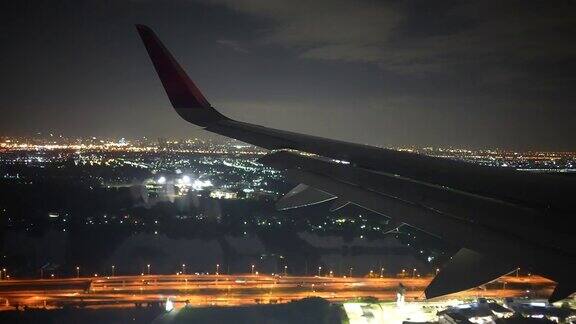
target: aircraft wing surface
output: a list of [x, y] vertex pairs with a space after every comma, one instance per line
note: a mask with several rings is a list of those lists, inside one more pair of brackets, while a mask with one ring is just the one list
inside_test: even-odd
[[[274, 151], [261, 159], [262, 163], [285, 170], [291, 179], [300, 184], [277, 204], [283, 210], [333, 200], [335, 210], [350, 202], [390, 218], [392, 227], [408, 224], [458, 245], [463, 248], [446, 267], [446, 274], [435, 279], [426, 292], [429, 298], [474, 287], [510, 272], [517, 266], [532, 269], [560, 283], [550, 299], [562, 299], [576, 290], [576, 285], [570, 271], [576, 267], [576, 250], [573, 243], [574, 228], [568, 225], [576, 212], [576, 181], [569, 177], [522, 172], [506, 168], [488, 167], [447, 159], [346, 142], [259, 126], [231, 119], [218, 112], [208, 101], [151, 29], [137, 24], [137, 29], [173, 107], [182, 118], [211, 132], [229, 137]], [[472, 277], [447, 275], [473, 268]]]

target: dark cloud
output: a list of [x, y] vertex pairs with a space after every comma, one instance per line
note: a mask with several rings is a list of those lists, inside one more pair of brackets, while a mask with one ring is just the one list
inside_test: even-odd
[[266, 30], [260, 32], [259, 41], [266, 43], [298, 48], [302, 57], [341, 60], [377, 62], [382, 56], [381, 50], [392, 35], [394, 29], [399, 23], [402, 16], [394, 6], [374, 1], [353, 1], [335, 0], [308, 1], [304, 0], [288, 1], [274, 0], [266, 1], [203, 0], [200, 2], [223, 6], [239, 12], [260, 17], [267, 20], [270, 24]]
[[241, 53], [249, 53], [249, 50], [247, 49], [243, 46], [237, 41], [225, 39], [219, 39], [221, 40], [217, 40], [217, 43], [223, 46], [231, 49], [236, 52]]
[[[402, 72], [436, 72], [449, 68], [472, 64], [507, 64], [518, 65], [536, 61], [557, 61], [574, 58], [576, 47], [570, 40], [576, 33], [572, 12], [573, 6], [570, 2], [559, 2], [552, 6], [543, 5], [539, 2], [515, 1], [460, 1], [438, 7], [436, 3], [428, 1], [415, 1], [403, 3], [379, 1], [339, 1], [325, 0], [321, 1], [253, 0], [202, 0], [202, 2], [226, 7], [239, 12], [264, 18], [270, 22], [270, 27], [258, 36], [261, 41], [296, 48], [304, 58], [378, 63], [381, 68]], [[453, 22], [451, 28], [442, 28], [442, 24]]]

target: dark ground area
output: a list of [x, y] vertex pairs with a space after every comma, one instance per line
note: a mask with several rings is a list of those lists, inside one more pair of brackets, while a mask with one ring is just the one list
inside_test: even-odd
[[[90, 309], [26, 310], [0, 312], [0, 323], [33, 324], [123, 324], [129, 323], [140, 324], [219, 323], [241, 324], [246, 323], [273, 324], [286, 324], [290, 323], [305, 324], [333, 324], [348, 323], [345, 313], [341, 307], [334, 305], [320, 298], [309, 298], [286, 304], [237, 307], [184, 308], [166, 313], [162, 307], [143, 307], [127, 309], [118, 309], [96, 310]], [[554, 323], [545, 319], [533, 319], [515, 316], [511, 318], [497, 320], [498, 324], [539, 324]]]
[[126, 309], [115, 309], [103, 310], [81, 309], [39, 310], [13, 311], [0, 312], [0, 323], [55, 324], [120, 324], [133, 323], [137, 324], [152, 323], [156, 324], [171, 323], [274, 323], [324, 324], [343, 323], [345, 315], [342, 309], [320, 298], [309, 298], [286, 304], [252, 306], [248, 307], [236, 307], [184, 308], [167, 313], [160, 307], [145, 307]]
[[151, 323], [165, 310], [158, 308], [109, 309], [105, 310], [81, 309], [36, 310], [16, 311], [10, 311], [0, 312], [0, 323], [29, 324], [124, 324], [128, 323], [141, 324], [146, 324]]

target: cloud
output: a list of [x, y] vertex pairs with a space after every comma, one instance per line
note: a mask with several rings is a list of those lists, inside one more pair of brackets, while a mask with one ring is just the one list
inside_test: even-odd
[[249, 53], [249, 50], [242, 46], [238, 41], [225, 39], [221, 39], [216, 41], [218, 44], [224, 47], [229, 48], [236, 52], [246, 54], [244, 53]]
[[[444, 72], [456, 69], [473, 70], [487, 65], [490, 71], [501, 70], [501, 65], [508, 65], [510, 70], [520, 65], [572, 58], [576, 53], [572, 40], [576, 25], [571, 17], [569, 4], [542, 5], [520, 1], [461, 1], [451, 5], [434, 5], [422, 0], [403, 3], [380, 1], [357, 1], [323, 0], [314, 1], [296, 0], [201, 0], [206, 3], [222, 6], [238, 12], [259, 18], [268, 23], [268, 28], [257, 33], [258, 41], [267, 44], [276, 44], [296, 50], [300, 57], [309, 59], [369, 63], [373, 63], [383, 69], [401, 73], [417, 73]], [[494, 80], [501, 78], [495, 74]]]
[[270, 27], [260, 35], [260, 41], [270, 44], [275, 44], [299, 49], [304, 57], [312, 57], [336, 59], [355, 59], [346, 52], [350, 49], [357, 50], [374, 48], [383, 44], [387, 41], [400, 20], [401, 16], [394, 7], [373, 1], [318, 0], [314, 1], [296, 0], [292, 1], [272, 0], [247, 0], [243, 1], [221, 0], [205, 0], [202, 2], [223, 6], [236, 11], [262, 18], [270, 22]]

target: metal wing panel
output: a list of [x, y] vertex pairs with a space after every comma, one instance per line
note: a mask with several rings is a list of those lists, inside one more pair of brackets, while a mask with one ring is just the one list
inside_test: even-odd
[[181, 117], [192, 123], [203, 127], [207, 130], [268, 149], [278, 149], [291, 148], [341, 160], [345, 160], [367, 169], [376, 170], [438, 185], [443, 185], [460, 190], [481, 195], [520, 203], [537, 208], [572, 212], [576, 211], [576, 202], [573, 198], [576, 194], [576, 184], [575, 180], [540, 175], [529, 175], [509, 169], [485, 167], [457, 161], [420, 155], [411, 153], [340, 141], [268, 128], [229, 119], [213, 108], [167, 49], [149, 27], [137, 25], [138, 30], [172, 104]]
[[425, 290], [425, 294], [427, 298], [433, 298], [470, 289], [491, 282], [502, 276], [512, 272], [518, 267], [508, 261], [499, 260], [476, 252], [469, 249], [463, 248], [457, 252], [436, 276]]
[[276, 202], [275, 206], [277, 210], [284, 210], [314, 205], [338, 198], [331, 194], [314, 188], [303, 184], [299, 184], [285, 195], [281, 199]]

